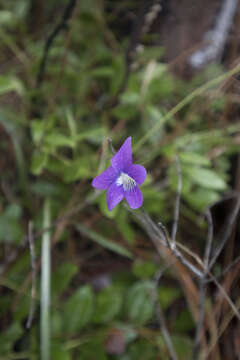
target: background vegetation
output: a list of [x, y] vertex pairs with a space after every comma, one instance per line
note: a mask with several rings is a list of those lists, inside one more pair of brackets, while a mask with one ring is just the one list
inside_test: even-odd
[[[19, 0], [15, 1], [1, 1], [0, 22], [1, 71], [0, 80], [0, 167], [1, 171], [0, 202], [0, 326], [0, 359], [39, 359], [42, 350], [42, 360], [50, 330], [51, 360], [87, 359], [151, 360], [156, 359], [190, 359], [193, 351], [204, 358], [227, 359], [224, 354], [231, 348], [230, 359], [234, 359], [240, 351], [239, 336], [239, 289], [235, 286], [239, 280], [239, 244], [235, 241], [239, 230], [235, 222], [240, 203], [234, 200], [239, 188], [239, 100], [236, 61], [226, 58], [225, 63], [211, 64], [196, 73], [176, 75], [173, 62], [167, 65], [164, 48], [157, 44], [156, 38], [162, 36], [155, 31], [142, 32], [133, 24], [139, 5], [137, 1], [37, 1]], [[90, 181], [108, 165], [112, 154], [106, 138], [110, 138], [117, 149], [128, 136], [132, 136], [135, 162], [143, 164], [149, 173], [142, 187], [145, 211], [157, 222], [164, 223], [170, 234], [174, 218], [175, 202], [179, 178], [182, 174], [181, 204], [177, 240], [187, 259], [200, 269], [196, 256], [202, 259], [209, 229], [204, 214], [208, 209], [212, 210], [214, 226], [212, 257], [219, 244], [225, 245], [224, 252], [214, 263], [211, 271], [226, 291], [211, 281], [201, 305], [201, 283], [166, 247], [158, 252], [141, 221], [141, 212], [130, 213], [124, 204], [119, 205], [111, 212], [107, 211], [105, 193], [94, 192]], [[43, 314], [44, 304], [42, 291], [47, 291], [46, 282], [51, 279], [50, 319]], [[201, 324], [199, 304], [205, 309], [205, 320]], [[51, 253], [51, 274], [44, 271]], [[167, 344], [163, 329], [168, 329], [171, 345]], [[203, 333], [198, 350], [198, 325]], [[180, 160], [181, 175], [176, 165], [176, 154]], [[40, 290], [40, 277], [41, 269], [44, 281]], [[220, 276], [225, 268], [229, 269], [224, 276]], [[228, 74], [227, 67], [235, 69]]]

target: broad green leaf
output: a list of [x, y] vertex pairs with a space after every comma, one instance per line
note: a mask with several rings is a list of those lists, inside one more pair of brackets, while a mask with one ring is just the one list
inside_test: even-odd
[[[172, 335], [171, 333], [171, 338], [173, 345], [173, 347], [177, 355], [179, 360], [184, 360], [189, 359], [191, 358], [192, 348], [192, 341], [186, 336], [176, 335]], [[156, 341], [159, 347], [164, 350], [168, 353], [168, 348], [167, 350], [166, 345], [162, 335], [159, 335], [156, 339]]]
[[6, 208], [4, 212], [0, 215], [0, 242], [12, 243], [16, 243], [20, 242], [21, 238], [23, 235], [23, 233], [19, 219], [21, 215], [21, 208], [16, 204], [12, 204], [7, 207]]
[[52, 133], [47, 135], [43, 138], [47, 145], [48, 143], [52, 148], [59, 147], [69, 147], [74, 148], [76, 144], [73, 138], [67, 136], [57, 132], [58, 131], [56, 131]]
[[78, 270], [77, 266], [71, 263], [66, 262], [62, 264], [55, 270], [55, 271], [53, 275], [52, 282], [52, 293], [54, 297], [60, 295], [66, 288], [75, 274], [76, 274]]
[[11, 26], [11, 24], [14, 20], [14, 16], [13, 16], [12, 12], [5, 10], [1, 10], [0, 13], [0, 23], [2, 27], [2, 25], [6, 25], [10, 24]]
[[179, 289], [171, 287], [160, 286], [158, 290], [158, 299], [164, 311], [167, 307], [168, 307], [177, 299], [181, 296], [181, 291], [180, 293]]
[[69, 182], [75, 181], [79, 179], [88, 179], [93, 177], [93, 173], [92, 164], [91, 158], [87, 157], [82, 157], [82, 158], [71, 161], [68, 165], [63, 164], [62, 166], [62, 170], [64, 181], [68, 183]]
[[88, 237], [100, 245], [106, 248], [123, 256], [125, 256], [131, 258], [132, 256], [132, 254], [126, 249], [121, 245], [117, 243], [115, 243], [109, 240], [105, 237], [88, 228], [82, 224], [77, 224], [76, 227], [77, 230], [82, 234]]
[[[141, 339], [136, 341], [128, 347], [130, 348], [125, 356], [124, 354], [122, 358], [121, 356], [121, 360], [154, 360], [158, 359], [158, 351], [155, 345], [151, 342], [147, 340]], [[165, 360], [165, 358], [162, 359]]]
[[46, 153], [36, 150], [33, 154], [31, 162], [31, 170], [34, 175], [40, 175], [43, 170], [46, 166], [48, 161], [48, 156]]
[[45, 121], [41, 120], [35, 120], [31, 122], [31, 132], [34, 143], [38, 145], [43, 137], [46, 126]]
[[71, 360], [72, 358], [70, 352], [65, 349], [63, 345], [64, 344], [53, 344], [51, 350], [51, 359], [64, 360]]
[[193, 167], [186, 167], [184, 171], [192, 180], [195, 183], [201, 186], [209, 189], [222, 190], [226, 189], [227, 186], [224, 180], [214, 171], [209, 169], [204, 169], [206, 168], [191, 166]]
[[208, 166], [211, 164], [209, 159], [206, 157], [202, 155], [196, 153], [190, 152], [183, 152], [179, 154], [179, 156], [180, 160], [185, 163], [189, 163], [195, 165], [199, 165]]
[[78, 353], [79, 357], [76, 359], [83, 360], [91, 360], [95, 359], [100, 360], [108, 360], [108, 358], [105, 352], [103, 339], [99, 339], [95, 337], [94, 337], [88, 341], [80, 346], [78, 348]]
[[1, 75], [0, 76], [0, 95], [2, 95], [11, 91], [15, 91], [20, 95], [22, 95], [23, 91], [23, 86], [19, 79], [16, 78], [11, 76]]
[[21, 238], [23, 235], [23, 233], [20, 225], [18, 221], [12, 219], [8, 219], [8, 218], [2, 216], [1, 218], [0, 216], [0, 242], [11, 243], [16, 243], [20, 242]]
[[132, 245], [134, 243], [135, 235], [134, 229], [131, 223], [128, 212], [123, 208], [118, 208], [117, 216], [115, 218], [116, 223], [119, 230], [124, 237], [128, 243]]
[[38, 181], [34, 182], [31, 187], [31, 190], [36, 194], [39, 196], [49, 197], [50, 196], [56, 196], [61, 197], [66, 194], [67, 197], [71, 190], [69, 192], [68, 190], [64, 185], [59, 183], [59, 182], [53, 183], [41, 180]]
[[113, 69], [109, 66], [104, 66], [102, 67], [98, 67], [92, 70], [91, 69], [90, 75], [95, 78], [110, 78], [112, 77], [114, 73]]
[[53, 337], [61, 335], [64, 331], [64, 327], [63, 325], [64, 319], [63, 319], [61, 311], [56, 310], [54, 309], [51, 313], [51, 333]]
[[81, 329], [91, 321], [93, 310], [93, 294], [91, 288], [88, 286], [82, 286], [72, 295], [64, 305], [62, 311], [63, 309], [62, 315], [63, 313], [63, 320], [64, 332], [71, 334], [77, 333]]
[[135, 340], [138, 336], [138, 332], [135, 326], [124, 322], [114, 322], [115, 326], [115, 328], [120, 330], [123, 334], [124, 332], [124, 336], [126, 343], [129, 343]]
[[140, 100], [140, 95], [137, 93], [132, 92], [132, 93], [129, 92], [128, 94], [127, 92], [125, 93], [121, 96], [121, 100], [122, 104], [131, 105], [138, 105]]
[[[166, 198], [166, 193], [157, 189], [153, 187], [149, 187], [145, 188], [143, 186], [142, 193], [143, 191], [144, 203], [144, 207], [149, 211], [147, 212], [158, 214], [163, 212], [165, 204]], [[163, 216], [166, 216], [168, 214], [163, 214]]]
[[174, 348], [179, 357], [179, 360], [183, 360], [190, 359], [191, 357], [193, 344], [189, 337], [185, 336], [177, 335], [173, 335], [172, 338]]
[[0, 340], [0, 355], [7, 355], [11, 350], [11, 353], [14, 349], [14, 345], [17, 339], [23, 334], [23, 330], [21, 326], [18, 322], [13, 322], [5, 331], [1, 333]]
[[22, 209], [19, 204], [15, 203], [13, 203], [9, 205], [5, 210], [5, 216], [9, 218], [15, 219], [19, 219], [22, 213]]
[[184, 199], [188, 201], [188, 202], [192, 207], [198, 211], [204, 211], [206, 208], [220, 199], [220, 195], [217, 191], [210, 189], [206, 189], [200, 188], [190, 192], [184, 194]]
[[130, 104], [119, 104], [119, 105], [115, 107], [112, 111], [112, 113], [116, 118], [120, 119], [124, 118], [131, 119], [138, 115], [138, 107], [137, 109], [136, 105]]
[[180, 333], [193, 330], [195, 328], [195, 324], [189, 309], [185, 308], [187, 309], [182, 310], [175, 320], [173, 326], [175, 331], [179, 333]]
[[130, 289], [127, 295], [126, 303], [126, 307], [127, 315], [130, 321], [137, 324], [142, 325], [151, 319], [154, 311], [154, 298], [153, 300], [154, 283], [150, 281], [141, 281], [134, 284]]
[[136, 277], [144, 279], [149, 278], [153, 278], [157, 270], [157, 265], [150, 261], [137, 260], [133, 263], [133, 267], [132, 269], [133, 273]]
[[29, 313], [30, 305], [31, 302], [30, 293], [28, 293], [21, 297], [21, 298], [18, 303], [18, 305], [15, 310], [14, 313], [14, 317], [15, 321], [17, 321], [21, 322], [28, 317]]
[[95, 127], [91, 129], [86, 131], [82, 131], [74, 137], [75, 141], [80, 141], [85, 140], [85, 139], [90, 141], [93, 143], [97, 144], [101, 144], [103, 140], [106, 133], [106, 131], [104, 127]]
[[119, 313], [121, 309], [122, 303], [122, 295], [121, 290], [113, 286], [104, 289], [98, 293], [96, 298], [95, 309], [93, 317], [93, 321], [97, 323], [106, 323], [114, 319]]

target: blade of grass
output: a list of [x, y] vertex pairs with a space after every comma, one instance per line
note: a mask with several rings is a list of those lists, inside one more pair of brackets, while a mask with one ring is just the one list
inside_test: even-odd
[[100, 245], [114, 252], [126, 257], [131, 258], [133, 257], [130, 251], [129, 251], [121, 245], [117, 243], [113, 242], [109, 240], [103, 236], [88, 228], [82, 224], [77, 224], [76, 227], [77, 231], [86, 236]]
[[[41, 268], [42, 269], [41, 276], [41, 316], [40, 331], [41, 339], [40, 337], [41, 357], [42, 360], [50, 360], [50, 306], [50, 268], [51, 264], [50, 247], [50, 232], [46, 231], [43, 235], [42, 240], [42, 245]], [[43, 211], [43, 228], [49, 228], [51, 221], [50, 199], [45, 199]]]
[[160, 122], [159, 122], [148, 131], [138, 142], [134, 147], [134, 151], [136, 151], [155, 133], [159, 128], [162, 124], [162, 122], [167, 120], [171, 118], [186, 105], [190, 103], [194, 98], [201, 95], [206, 91], [211, 88], [217, 85], [221, 82], [227, 79], [240, 71], [240, 64], [237, 65], [237, 66], [221, 75], [207, 82], [199, 87], [193, 91], [182, 100], [175, 106], [162, 118]]

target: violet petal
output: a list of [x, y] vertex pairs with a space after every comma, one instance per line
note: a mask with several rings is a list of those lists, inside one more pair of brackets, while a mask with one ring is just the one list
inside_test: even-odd
[[123, 171], [127, 168], [131, 166], [132, 162], [132, 156], [131, 141], [131, 137], [128, 137], [123, 144], [116, 154], [113, 157], [111, 161], [112, 163], [113, 168], [114, 168], [119, 171]]
[[92, 186], [98, 189], [102, 190], [106, 190], [115, 180], [117, 176], [117, 172], [115, 170], [112, 166], [110, 166], [101, 174], [94, 178], [92, 182]]
[[127, 170], [127, 174], [132, 178], [140, 185], [145, 181], [147, 172], [146, 173], [146, 169], [141, 165], [135, 164], [137, 165], [131, 165]]
[[124, 192], [122, 186], [119, 186], [115, 184], [117, 183], [113, 183], [108, 189], [106, 199], [107, 197], [107, 202], [108, 210], [111, 211], [124, 197]]
[[132, 190], [128, 191], [127, 190], [124, 194], [127, 201], [129, 205], [132, 209], [136, 209], [142, 206], [143, 200], [143, 198], [142, 193], [138, 187], [139, 186], [135, 186]]

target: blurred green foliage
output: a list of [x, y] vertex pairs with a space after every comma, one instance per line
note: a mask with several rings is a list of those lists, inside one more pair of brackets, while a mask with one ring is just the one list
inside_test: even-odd
[[[161, 61], [164, 48], [147, 46], [137, 57], [135, 69], [131, 71], [125, 91], [120, 93], [126, 67], [124, 59], [128, 39], [113, 32], [109, 24], [111, 16], [97, 0], [79, 2], [68, 30], [59, 34], [50, 51], [43, 83], [39, 89], [35, 85], [45, 40], [61, 16], [67, 1], [49, 1], [41, 15], [41, 26], [31, 34], [29, 17], [31, 13], [30, 0], [1, 2], [0, 19], [1, 59], [4, 69], [0, 79], [0, 86], [1, 168], [0, 242], [3, 266], [10, 259], [1, 279], [0, 309], [1, 313], [0, 359], [15, 359], [17, 352], [22, 359], [39, 359], [38, 331], [39, 327], [39, 313], [37, 308], [32, 328], [28, 332], [25, 327], [30, 305], [30, 283], [24, 283], [31, 271], [27, 245], [22, 243], [29, 219], [33, 220], [35, 232], [41, 229], [42, 205], [44, 197], [51, 197], [55, 220], [92, 198], [91, 179], [108, 165], [111, 155], [106, 140], [109, 135], [117, 148], [127, 136], [132, 136], [134, 145], [157, 123], [161, 127], [134, 155], [136, 161], [145, 165], [148, 171], [148, 179], [142, 187], [145, 209], [158, 220], [171, 224], [177, 183], [175, 156], [179, 156], [183, 179], [182, 197], [184, 204], [182, 211], [186, 225], [191, 221], [201, 228], [196, 216], [218, 199], [228, 187], [230, 158], [240, 147], [233, 141], [240, 125], [222, 125], [220, 114], [226, 105], [223, 94], [205, 95], [187, 106], [174, 117], [164, 122], [163, 116], [183, 97], [205, 81], [223, 72], [221, 66], [211, 66], [188, 82], [175, 78]], [[149, 242], [127, 210], [122, 205], [109, 212], [106, 207], [105, 194], [100, 194], [90, 201], [89, 206], [70, 216], [69, 227], [65, 226], [57, 239], [57, 251], [53, 248], [51, 317], [52, 321], [52, 359], [92, 359], [147, 360], [156, 359], [159, 351], [166, 360], [168, 353], [157, 324], [152, 293], [155, 286], [153, 278], [159, 266]], [[110, 271], [110, 284], [96, 291], [89, 281], [77, 277], [88, 263], [94, 263], [96, 255], [103, 260], [107, 252], [117, 261], [121, 257], [134, 264], [119, 272]], [[191, 331], [194, 326], [190, 311], [181, 308], [176, 316], [169, 316], [167, 321], [179, 359], [186, 359], [191, 350]], [[184, 300], [183, 290], [178, 288], [173, 275], [167, 273], [158, 290], [158, 302], [169, 315], [173, 305]], [[109, 355], [106, 349], [106, 338], [111, 329], [119, 329], [124, 335], [124, 350], [121, 354]], [[38, 257], [41, 243], [37, 238], [36, 251]], [[48, 19], [48, 11], [52, 11], [53, 20]], [[147, 248], [138, 252], [144, 242]], [[117, 105], [112, 106], [117, 95]], [[12, 252], [17, 255], [11, 260]], [[38, 306], [39, 291], [36, 300]]]

